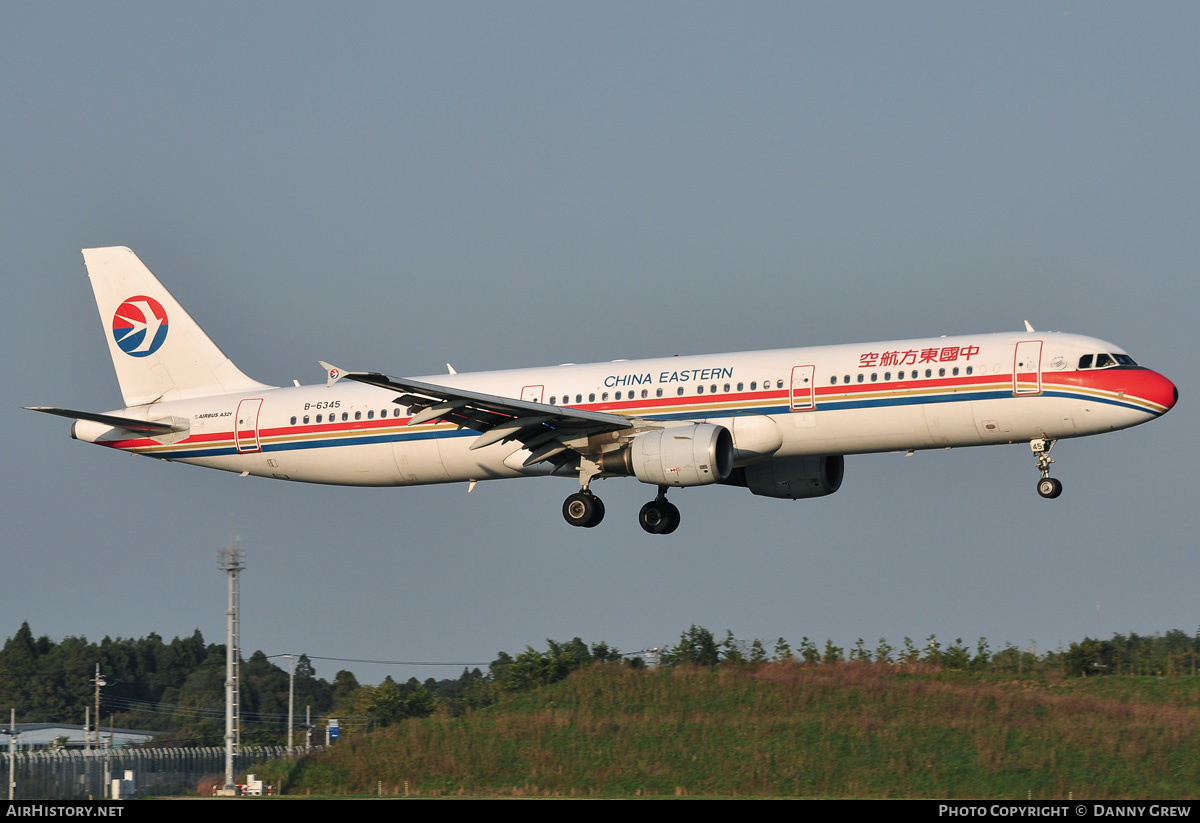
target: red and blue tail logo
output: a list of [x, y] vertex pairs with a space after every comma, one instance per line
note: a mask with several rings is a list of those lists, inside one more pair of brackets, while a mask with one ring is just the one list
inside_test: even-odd
[[115, 341], [122, 351], [131, 356], [143, 357], [153, 354], [161, 347], [168, 333], [168, 320], [165, 312], [159, 301], [147, 296], [134, 296], [126, 299], [117, 309], [112, 319], [112, 330]]

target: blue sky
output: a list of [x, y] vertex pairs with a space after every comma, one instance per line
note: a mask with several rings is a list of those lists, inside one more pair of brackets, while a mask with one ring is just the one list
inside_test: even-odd
[[[1084, 636], [1197, 628], [1194, 391], [1200, 226], [1195, 4], [1044, 3], [996, 6], [952, 3], [260, 4], [6, 4], [0, 14], [0, 142], [6, 173], [0, 196], [5, 341], [3, 602], [0, 637], [27, 621], [38, 635], [223, 634], [224, 587], [215, 552], [237, 534], [250, 559], [243, 581], [245, 647], [270, 653], [461, 662], [576, 635], [629, 650], [671, 642], [691, 624], [768, 640], [957, 637], [1053, 648]], [[1109, 339], [1180, 385], [1181, 404], [1163, 420], [1121, 433], [1058, 444], [1056, 470], [1067, 490], [1053, 504], [1038, 498], [1027, 446], [847, 458], [844, 487], [829, 499], [790, 503], [723, 487], [674, 493], [685, 522], [672, 540], [644, 536], [633, 515], [654, 490], [628, 479], [600, 482], [609, 517], [598, 530], [570, 529], [558, 511], [573, 482], [555, 479], [397, 490], [291, 485], [124, 457], [68, 440], [66, 423], [21, 410], [27, 404], [107, 410], [121, 404], [79, 249], [130, 245], [244, 372], [267, 383], [320, 382], [319, 361], [404, 375], [629, 358], [1015, 330], [1022, 322]], [[363, 678], [452, 676], [458, 669], [351, 666]]]

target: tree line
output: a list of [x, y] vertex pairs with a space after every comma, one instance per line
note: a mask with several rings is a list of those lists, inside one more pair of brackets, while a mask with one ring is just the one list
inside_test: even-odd
[[[827, 640], [821, 645], [805, 636], [794, 646], [782, 637], [772, 642], [736, 639], [730, 630], [720, 639], [703, 626], [691, 625], [671, 647], [625, 654], [607, 644], [548, 640], [544, 651], [529, 646], [521, 653], [499, 652], [486, 671], [466, 669], [455, 679], [396, 682], [390, 676], [377, 686], [360, 684], [352, 671], [340, 670], [331, 682], [317, 676], [308, 656], [298, 655], [295, 667], [296, 722], [301, 723], [307, 706], [316, 720], [337, 717], [347, 731], [370, 730], [438, 712], [457, 715], [493, 704], [508, 693], [530, 690], [562, 680], [575, 671], [598, 664], [653, 665], [739, 666], [781, 661], [801, 665], [827, 665], [847, 662], [899, 665], [919, 663], [955, 670], [1012, 674], [1195, 676], [1200, 649], [1200, 628], [1193, 636], [1176, 629], [1161, 635], [1115, 634], [1110, 640], [1085, 639], [1056, 650], [1040, 652], [1008, 643], [993, 651], [985, 637], [968, 646], [960, 637], [947, 644], [932, 635], [919, 644], [908, 637], [895, 646], [882, 638], [871, 647], [862, 639], [845, 648]], [[98, 643], [74, 636], [55, 642], [45, 636], [35, 637], [26, 622], [0, 649], [0, 710], [16, 709], [19, 722], [81, 723], [94, 698], [92, 681], [97, 663], [106, 682], [101, 692], [101, 725], [161, 732], [155, 743], [175, 745], [219, 745], [223, 740], [225, 645], [206, 642], [198, 630], [188, 637], [166, 641], [154, 632], [142, 639], [105, 638]], [[245, 744], [278, 744], [286, 741], [289, 672], [258, 650], [240, 664], [242, 739]]]
[[955, 670], [1006, 673], [1038, 673], [1057, 672], [1067, 676], [1115, 675], [1195, 676], [1200, 658], [1200, 627], [1193, 636], [1179, 630], [1171, 630], [1162, 635], [1114, 634], [1111, 640], [1085, 639], [1060, 649], [1038, 653], [1034, 646], [1023, 649], [1010, 642], [994, 651], [986, 638], [980, 638], [970, 647], [960, 637], [948, 644], [931, 635], [919, 644], [906, 636], [898, 647], [881, 637], [873, 649], [860, 637], [852, 647], [841, 647], [826, 639], [823, 646], [804, 636], [795, 650], [782, 636], [776, 640], [770, 654], [762, 640], [739, 641], [729, 631], [721, 641], [705, 628], [694, 625], [682, 633], [677, 644], [664, 652], [664, 664], [690, 663], [707, 666], [782, 661], [794, 661], [809, 665], [848, 662], [896, 664], [924, 663]]

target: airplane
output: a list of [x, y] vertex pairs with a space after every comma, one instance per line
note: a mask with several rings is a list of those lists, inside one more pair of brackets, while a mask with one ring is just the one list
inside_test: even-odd
[[830, 495], [842, 486], [845, 455], [1029, 442], [1040, 475], [1035, 488], [1043, 498], [1058, 498], [1063, 484], [1049, 473], [1056, 441], [1124, 429], [1160, 417], [1177, 404], [1178, 390], [1167, 377], [1139, 365], [1120, 347], [1094, 338], [1064, 333], [1017, 332], [693, 356], [458, 374], [397, 379], [378, 372], [348, 371], [323, 361], [325, 385], [278, 387], [256, 382], [238, 369], [128, 247], [84, 249], [83, 253], [125, 405], [103, 414], [48, 406], [28, 409], [73, 419], [72, 438], [121, 451], [249, 475], [312, 483], [361, 486], [397, 486], [465, 482], [535, 476], [574, 476], [581, 487], [563, 502], [563, 517], [573, 527], [595, 527], [605, 516], [604, 504], [590, 489], [594, 479], [626, 475], [657, 488], [657, 496], [641, 508], [637, 521], [648, 534], [670, 534], [680, 526], [680, 510], [665, 497], [671, 488], [718, 484], [746, 488], [751, 494], [793, 500]]

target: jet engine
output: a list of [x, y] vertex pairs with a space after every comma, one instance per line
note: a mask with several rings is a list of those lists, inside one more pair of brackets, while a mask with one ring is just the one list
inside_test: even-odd
[[747, 487], [755, 495], [787, 499], [799, 499], [825, 496], [836, 492], [840, 487], [844, 473], [844, 457], [839, 455], [776, 458], [755, 463], [734, 470], [725, 484]]
[[605, 473], [635, 476], [641, 482], [654, 485], [677, 486], [694, 486], [711, 484], [725, 481], [733, 471], [734, 453], [732, 434], [725, 427], [706, 423], [700, 423], [654, 430], [637, 434], [627, 446], [601, 456], [600, 465]]

